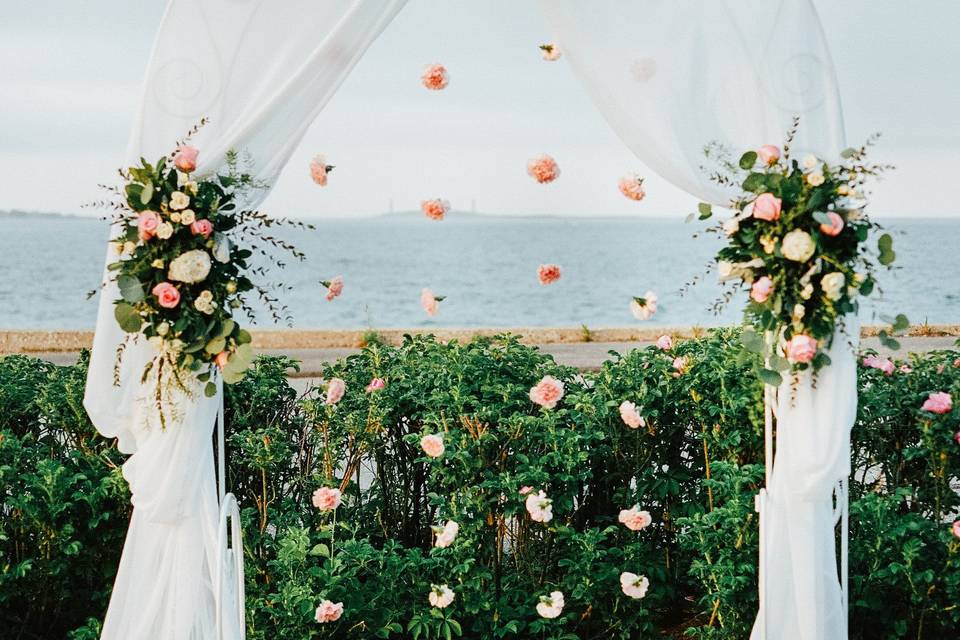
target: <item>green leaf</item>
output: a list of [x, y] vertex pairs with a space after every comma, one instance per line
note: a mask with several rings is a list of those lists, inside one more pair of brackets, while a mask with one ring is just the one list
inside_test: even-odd
[[215, 355], [221, 352], [225, 349], [226, 345], [226, 340], [222, 337], [216, 337], [208, 342], [205, 347], [205, 351], [211, 355]]
[[856, 149], [852, 148], [846, 148], [840, 152], [840, 157], [843, 159], [848, 159], [852, 157], [856, 154]]
[[766, 180], [766, 175], [761, 173], [751, 173], [743, 182], [742, 186], [745, 191], [756, 193], [761, 193], [767, 191]]
[[867, 296], [871, 294], [874, 289], [875, 281], [871, 278], [867, 278], [860, 286], [859, 291], [861, 295]]
[[236, 325], [235, 321], [228, 319], [224, 320], [223, 324], [219, 332], [219, 336], [225, 338], [229, 337], [235, 329]]
[[751, 329], [744, 329], [741, 334], [741, 342], [746, 350], [751, 353], [759, 354], [764, 352], [765, 346], [765, 342], [762, 336]]
[[330, 555], [330, 551], [329, 546], [323, 543], [319, 543], [313, 547], [310, 551], [310, 555], [316, 556], [329, 557]]
[[775, 371], [782, 372], [787, 371], [790, 367], [789, 362], [784, 358], [778, 355], [774, 354], [769, 358], [770, 365]]
[[882, 266], [888, 266], [894, 262], [896, 257], [896, 254], [892, 247], [893, 240], [890, 234], [884, 233], [878, 240], [878, 245], [879, 253], [878, 260]]
[[122, 330], [128, 333], [138, 333], [142, 325], [142, 320], [139, 314], [133, 306], [124, 302], [119, 302], [115, 307], [114, 314], [117, 321]]
[[143, 300], [145, 296], [142, 284], [136, 277], [128, 275], [120, 275], [117, 280], [118, 287], [121, 295], [124, 300], [129, 303], [134, 304]]
[[710, 218], [712, 214], [712, 208], [711, 204], [702, 202], [698, 204], [699, 218], [700, 220], [704, 220]]
[[209, 398], [210, 397], [215, 397], [217, 390], [216, 384], [208, 381], [205, 385], [204, 390], [204, 395]]
[[238, 344], [247, 344], [251, 342], [252, 338], [251, 334], [247, 331], [243, 329], [238, 332], [237, 340]]
[[739, 161], [739, 165], [742, 169], [747, 170], [751, 169], [756, 163], [758, 156], [755, 151], [748, 151], [742, 155]]
[[154, 191], [154, 187], [152, 181], [147, 180], [140, 194], [140, 202], [145, 206], [149, 204], [153, 196]]
[[908, 317], [903, 313], [897, 315], [894, 321], [892, 326], [894, 332], [900, 332], [904, 331], [909, 328], [910, 324]]
[[759, 377], [765, 384], [773, 386], [779, 386], [782, 382], [782, 376], [776, 371], [764, 368], [761, 368], [758, 373]]

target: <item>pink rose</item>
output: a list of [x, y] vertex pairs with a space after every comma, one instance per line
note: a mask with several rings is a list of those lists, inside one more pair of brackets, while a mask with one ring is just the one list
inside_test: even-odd
[[913, 369], [909, 365], [905, 364], [904, 364], [899, 367], [899, 371], [904, 374], [907, 374], [912, 373]]
[[318, 623], [336, 622], [341, 616], [345, 607], [342, 602], [334, 603], [329, 600], [324, 600], [316, 610], [315, 616]]
[[809, 363], [815, 356], [818, 348], [817, 341], [813, 338], [804, 334], [796, 334], [786, 343], [785, 350], [786, 357], [789, 361], [795, 363]]
[[538, 268], [538, 279], [542, 285], [548, 285], [560, 279], [561, 275], [561, 269], [559, 265], [553, 264], [541, 264]]
[[752, 215], [755, 218], [767, 221], [775, 221], [780, 218], [782, 200], [774, 196], [770, 193], [763, 193], [756, 198], [753, 204]]
[[379, 390], [385, 388], [385, 381], [379, 377], [374, 377], [370, 382], [366, 388], [366, 392], [371, 392]]
[[449, 82], [449, 76], [445, 67], [440, 64], [431, 64], [426, 67], [421, 77], [423, 86], [431, 90], [441, 90], [447, 87]]
[[758, 157], [762, 164], [769, 166], [777, 163], [780, 157], [780, 151], [777, 146], [768, 144], [760, 147], [756, 152]]
[[437, 315], [439, 308], [438, 302], [442, 300], [442, 297], [438, 297], [433, 294], [432, 290], [428, 288], [424, 288], [421, 292], [420, 301], [421, 306], [429, 316], [433, 316]]
[[638, 411], [635, 403], [628, 401], [623, 401], [619, 407], [620, 417], [625, 424], [631, 428], [636, 429], [645, 426], [645, 421]]
[[953, 366], [956, 368], [960, 368], [960, 358], [958, 358], [953, 361]]
[[830, 220], [830, 224], [822, 223], [820, 226], [820, 231], [827, 236], [836, 236], [841, 232], [844, 227], [844, 220], [837, 212], [826, 212]]
[[530, 389], [529, 396], [532, 402], [545, 408], [549, 409], [553, 409], [562, 398], [564, 394], [564, 383], [553, 377], [548, 375], [544, 377], [535, 386]]
[[673, 359], [672, 366], [675, 371], [674, 375], [677, 376], [681, 375], [687, 372], [688, 368], [688, 358], [684, 356], [680, 356]]
[[449, 202], [443, 199], [435, 199], [431, 200], [425, 200], [421, 202], [421, 209], [428, 218], [438, 221], [443, 220], [445, 215], [449, 211], [450, 207]]
[[421, 447], [428, 457], [435, 458], [439, 457], [444, 453], [445, 447], [443, 441], [442, 435], [438, 434], [430, 434], [421, 438], [420, 443]]
[[533, 486], [523, 486], [519, 491], [520, 495], [524, 496], [528, 494], [533, 490]]
[[197, 163], [197, 159], [199, 151], [193, 147], [184, 145], [178, 148], [174, 157], [174, 163], [177, 169], [185, 173], [191, 173], [196, 169]]
[[647, 511], [640, 510], [638, 504], [630, 509], [621, 510], [618, 517], [619, 522], [623, 524], [629, 529], [633, 531], [639, 531], [645, 528], [651, 524], [652, 518]]
[[527, 167], [527, 173], [532, 177], [536, 179], [538, 183], [543, 184], [551, 182], [557, 178], [560, 174], [560, 170], [555, 160], [548, 155], [544, 154], [529, 161]]
[[657, 339], [656, 344], [657, 348], [666, 351], [672, 349], [673, 345], [672, 338], [668, 335], [662, 335]]
[[642, 187], [643, 183], [643, 179], [636, 175], [629, 175], [621, 178], [618, 184], [620, 192], [626, 197], [635, 201], [641, 201], [645, 196], [645, 192]]
[[341, 493], [339, 489], [335, 488], [322, 487], [316, 490], [312, 497], [312, 504], [321, 511], [331, 511], [337, 509], [341, 503]]
[[959, 446], [960, 444], [960, 431], [958, 431], [954, 436], [954, 440], [956, 441]]
[[766, 276], [762, 276], [752, 284], [750, 296], [756, 303], [763, 303], [768, 299], [774, 288], [773, 280]]
[[953, 523], [952, 528], [953, 535], [957, 537], [958, 538], [960, 538], [960, 518]]
[[936, 392], [930, 394], [923, 404], [921, 409], [935, 414], [944, 414], [949, 413], [952, 409], [952, 398], [950, 394], [945, 392]]
[[170, 309], [177, 307], [180, 300], [180, 294], [175, 286], [168, 282], [161, 282], [154, 287], [151, 293], [157, 298], [159, 306]]
[[333, 378], [328, 381], [326, 392], [326, 404], [331, 405], [338, 403], [344, 397], [346, 386], [345, 381], [339, 378]]
[[216, 355], [215, 359], [215, 363], [218, 368], [222, 370], [227, 365], [229, 357], [229, 351], [222, 351]]
[[213, 231], [213, 225], [208, 219], [201, 219], [199, 220], [195, 220], [190, 226], [190, 230], [193, 235], [201, 235], [205, 238], [208, 238]]
[[325, 297], [327, 301], [331, 301], [335, 298], [341, 295], [344, 285], [344, 281], [342, 276], [337, 276], [329, 281], [322, 281], [321, 284], [325, 286], [328, 290]]
[[148, 240], [154, 236], [159, 225], [160, 221], [158, 214], [152, 211], [145, 211], [140, 213], [137, 219], [138, 235], [140, 240], [144, 241]]
[[324, 156], [318, 155], [311, 160], [310, 169], [311, 178], [316, 185], [321, 186], [326, 186], [328, 181], [328, 172], [332, 170], [333, 166], [327, 164]]
[[888, 375], [892, 375], [895, 369], [894, 363], [889, 358], [881, 358], [877, 356], [868, 356], [863, 359], [863, 364], [865, 367], [877, 369]]

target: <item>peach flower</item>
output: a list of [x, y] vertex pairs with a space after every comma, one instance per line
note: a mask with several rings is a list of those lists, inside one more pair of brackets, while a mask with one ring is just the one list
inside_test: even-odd
[[780, 151], [777, 146], [768, 144], [760, 147], [756, 152], [758, 157], [762, 164], [769, 166], [776, 164], [780, 157]]
[[770, 193], [763, 193], [758, 196], [753, 203], [752, 214], [754, 218], [767, 221], [776, 221], [780, 217], [782, 201]]
[[818, 349], [817, 341], [813, 338], [804, 334], [796, 334], [785, 344], [785, 353], [788, 360], [794, 363], [809, 363], [814, 357]]
[[548, 285], [560, 279], [561, 275], [561, 269], [559, 265], [553, 264], [541, 264], [538, 268], [537, 276], [542, 285]]
[[564, 394], [564, 383], [549, 375], [543, 377], [535, 386], [530, 389], [529, 396], [531, 401], [538, 405], [548, 409], [553, 409], [562, 398]]
[[433, 220], [439, 221], [443, 220], [445, 215], [450, 210], [450, 205], [448, 201], [444, 199], [434, 199], [421, 201], [421, 209], [427, 217]]
[[331, 301], [335, 298], [341, 295], [344, 285], [344, 281], [343, 277], [338, 275], [331, 280], [325, 281], [321, 281], [322, 285], [328, 289], [327, 293], [325, 297], [327, 301]]
[[331, 511], [336, 509], [340, 506], [342, 499], [340, 490], [336, 488], [323, 487], [316, 490], [312, 496], [312, 505], [322, 511]]
[[429, 316], [436, 316], [439, 310], [439, 303], [446, 297], [442, 296], [436, 296], [429, 287], [421, 290], [420, 302], [421, 306]]
[[160, 223], [160, 219], [157, 213], [153, 211], [144, 211], [139, 214], [137, 219], [138, 235], [141, 241], [146, 241], [153, 237], [156, 233], [157, 228]]
[[549, 183], [555, 180], [560, 174], [560, 170], [555, 160], [548, 155], [544, 154], [529, 161], [527, 165], [527, 173], [541, 184]]
[[543, 52], [543, 59], [547, 61], [557, 61], [561, 56], [561, 50], [555, 43], [541, 44], [539, 47]]
[[773, 282], [768, 276], [762, 276], [752, 284], [750, 296], [756, 303], [763, 303], [768, 299], [774, 288]]
[[201, 235], [205, 238], [208, 238], [213, 231], [213, 225], [208, 219], [201, 219], [199, 220], [195, 220], [190, 226], [190, 230], [193, 235]]
[[193, 147], [184, 145], [177, 148], [174, 158], [174, 164], [179, 171], [186, 173], [192, 173], [196, 168], [199, 151]]
[[826, 213], [830, 220], [830, 224], [822, 223], [820, 226], [820, 231], [827, 236], [836, 236], [841, 232], [844, 227], [844, 219], [837, 213], [832, 211]]
[[618, 517], [618, 521], [632, 531], [639, 531], [649, 526], [652, 522], [652, 518], [648, 512], [644, 510], [640, 510], [639, 505], [635, 505], [629, 509], [621, 510]]
[[648, 320], [657, 312], [658, 304], [658, 299], [656, 294], [648, 290], [642, 298], [638, 297], [634, 297], [631, 301], [630, 308], [632, 315], [639, 320]]
[[332, 405], [338, 403], [343, 397], [345, 393], [346, 387], [345, 381], [339, 378], [333, 378], [327, 383], [326, 394], [325, 404]]
[[431, 90], [441, 90], [447, 87], [449, 82], [449, 75], [445, 67], [440, 64], [431, 64], [426, 67], [421, 77], [423, 86]]
[[215, 363], [218, 368], [222, 370], [227, 364], [229, 357], [229, 351], [222, 351], [216, 355], [215, 359]]
[[328, 173], [334, 169], [334, 165], [327, 165], [324, 155], [317, 155], [311, 160], [310, 167], [310, 171], [311, 177], [314, 183], [320, 186], [326, 186], [328, 181]]
[[672, 338], [668, 335], [661, 335], [657, 340], [655, 344], [658, 348], [662, 350], [667, 351], [673, 348], [673, 343]]
[[642, 200], [645, 196], [645, 192], [643, 188], [643, 179], [636, 175], [628, 175], [621, 178], [618, 183], [618, 188], [623, 195], [631, 200], [638, 201]]
[[384, 379], [379, 377], [374, 377], [366, 387], [365, 391], [369, 393], [375, 391], [385, 388], [385, 383]]
[[439, 458], [445, 451], [442, 435], [438, 434], [429, 434], [421, 438], [420, 443], [421, 447], [428, 457]]
[[315, 616], [318, 623], [325, 623], [337, 621], [343, 613], [344, 607], [342, 602], [334, 603], [329, 600], [324, 600], [316, 610]]
[[533, 486], [523, 486], [519, 491], [520, 495], [524, 496], [528, 494], [533, 490]]
[[944, 414], [949, 413], [952, 409], [952, 398], [950, 394], [945, 392], [936, 392], [930, 394], [923, 404], [921, 409], [935, 414]]
[[645, 426], [644, 418], [639, 413], [637, 407], [634, 402], [624, 401], [620, 404], [619, 409], [620, 417], [625, 424], [631, 428], [636, 429]]
[[161, 282], [154, 287], [151, 292], [157, 299], [158, 303], [161, 307], [171, 309], [176, 307], [180, 300], [180, 293], [174, 285], [168, 282]]

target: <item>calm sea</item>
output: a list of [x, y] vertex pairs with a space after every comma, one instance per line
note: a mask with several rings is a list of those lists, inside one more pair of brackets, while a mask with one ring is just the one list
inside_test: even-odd
[[[738, 302], [716, 316], [709, 309], [722, 290], [711, 275], [681, 297], [680, 288], [702, 271], [719, 242], [713, 236], [691, 237], [698, 226], [674, 219], [572, 218], [507, 218], [451, 214], [440, 224], [412, 215], [367, 219], [318, 221], [316, 231], [298, 233], [294, 241], [309, 257], [275, 274], [275, 280], [293, 288], [282, 295], [294, 317], [295, 328], [477, 327], [561, 326], [615, 327], [636, 325], [627, 307], [631, 297], [653, 289], [660, 297], [660, 312], [646, 325], [699, 326], [736, 322]], [[90, 329], [95, 324], [96, 300], [86, 300], [86, 292], [98, 286], [108, 225], [101, 220], [86, 218], [32, 216], [22, 217], [0, 216], [0, 329]], [[894, 233], [899, 270], [881, 274], [883, 291], [862, 312], [867, 322], [877, 313], [907, 312], [912, 322], [960, 323], [960, 221], [947, 219], [886, 219], [885, 226]], [[418, 302], [423, 286], [447, 297], [435, 318], [426, 317]], [[562, 280], [545, 288], [537, 282], [536, 269], [541, 262], [555, 262], [563, 268]], [[319, 281], [342, 273], [346, 283], [342, 297], [327, 303]], [[256, 324], [270, 327], [266, 314]]]

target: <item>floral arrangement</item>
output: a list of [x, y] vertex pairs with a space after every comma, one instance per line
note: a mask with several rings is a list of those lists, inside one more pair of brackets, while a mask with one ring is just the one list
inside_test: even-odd
[[[252, 189], [263, 189], [249, 174], [240, 171], [238, 153], [227, 153], [225, 175], [195, 176], [199, 151], [181, 141], [175, 152], [152, 164], [142, 159], [139, 165], [121, 171], [124, 187], [109, 189], [114, 197], [104, 203], [115, 209], [114, 226], [120, 229], [113, 241], [119, 258], [108, 265], [120, 292], [113, 311], [118, 324], [134, 340], [145, 338], [156, 350], [156, 355], [146, 366], [141, 377], [145, 383], [152, 375], [157, 383], [155, 400], [164, 425], [165, 395], [173, 386], [191, 394], [188, 374], [205, 383], [204, 393], [210, 397], [217, 391], [213, 378], [214, 367], [228, 385], [242, 380], [253, 359], [250, 334], [240, 327], [233, 314], [242, 309], [252, 321], [254, 314], [244, 295], [255, 290], [277, 322], [287, 312], [265, 288], [254, 284], [250, 276], [266, 274], [266, 269], [249, 263], [255, 251], [267, 257], [275, 249], [285, 250], [300, 260], [305, 257], [290, 244], [265, 232], [276, 223], [311, 229], [304, 223], [273, 219], [255, 211], [238, 210], [238, 206]], [[114, 383], [119, 385], [119, 367], [127, 341], [118, 349]]]
[[[716, 254], [717, 267], [721, 281], [735, 283], [720, 302], [727, 302], [738, 288], [748, 288], [750, 300], [744, 313], [749, 328], [742, 334], [746, 350], [766, 355], [766, 365], [758, 373], [767, 384], [779, 384], [785, 371], [818, 370], [831, 362], [826, 352], [845, 316], [857, 313], [859, 297], [869, 295], [875, 288], [877, 266], [890, 267], [895, 258], [890, 234], [880, 234], [874, 253], [866, 243], [879, 227], [866, 216], [864, 189], [866, 181], [892, 167], [867, 162], [867, 149], [876, 142], [876, 135], [859, 148], [844, 150], [839, 164], [831, 164], [811, 154], [799, 160], [790, 156], [790, 145], [798, 128], [796, 120], [782, 149], [769, 144], [743, 154], [736, 164], [715, 147], [707, 147], [707, 157], [715, 155], [721, 168], [711, 178], [723, 186], [739, 185], [742, 191], [731, 203], [735, 214], [711, 230], [727, 237], [727, 244]], [[891, 319], [894, 333], [909, 326], [906, 316]], [[700, 219], [711, 217], [711, 205], [700, 203]], [[888, 331], [882, 331], [880, 339], [890, 346], [897, 346]]]

